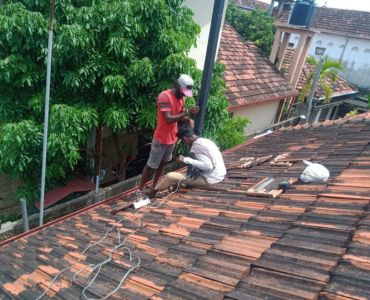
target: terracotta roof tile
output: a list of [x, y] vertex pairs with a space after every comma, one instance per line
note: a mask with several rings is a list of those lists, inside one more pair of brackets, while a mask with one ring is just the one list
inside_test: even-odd
[[258, 47], [251, 42], [245, 42], [234, 29], [229, 24], [225, 23], [224, 26], [218, 56], [218, 61], [226, 65], [225, 73], [226, 89], [225, 94], [229, 101], [229, 108], [253, 104], [269, 101], [277, 101], [298, 93], [289, 85], [287, 81], [276, 68], [273, 64], [271, 64]]
[[[346, 80], [339, 76], [338, 75], [335, 82], [328, 79], [326, 82], [333, 90], [333, 97], [336, 97], [344, 95], [351, 94], [358, 92], [357, 88], [350, 84]], [[298, 90], [302, 90], [306, 82], [309, 75], [315, 72], [316, 67], [307, 63], [306, 63], [303, 68], [302, 72], [301, 72], [297, 87]], [[295, 50], [292, 48], [287, 48], [282, 67], [285, 71], [285, 75], [287, 76], [289, 72], [290, 65], [294, 55]], [[315, 96], [321, 98], [325, 96], [322, 86], [318, 85]]]
[[[145, 209], [136, 212], [131, 208], [113, 215], [109, 214], [115, 201], [124, 201], [128, 196], [124, 193], [117, 198], [104, 201], [69, 218], [4, 244], [0, 249], [0, 299], [35, 299], [45, 291], [59, 271], [69, 267], [56, 281], [43, 299], [80, 299], [82, 290], [86, 285], [89, 267], [107, 259], [111, 247], [117, 243], [118, 235], [117, 230], [111, 231], [101, 245], [95, 245], [82, 254], [83, 249], [92, 241], [98, 241], [122, 217], [119, 227], [122, 239], [132, 232], [125, 245], [131, 249], [133, 255], [141, 259], [140, 268], [130, 274], [121, 287], [110, 299], [339, 299], [368, 299], [370, 282], [370, 144], [364, 137], [370, 133], [370, 113], [319, 126], [299, 126], [282, 129], [262, 138], [249, 141], [224, 153], [226, 163], [237, 162], [241, 157], [275, 155], [290, 151], [293, 157], [305, 157], [315, 154], [315, 160], [327, 166], [332, 175], [327, 183], [304, 184], [298, 181], [277, 199], [249, 196], [247, 190], [266, 176], [298, 177], [306, 166], [300, 160], [290, 167], [271, 167], [268, 162], [248, 169], [230, 169], [224, 181], [211, 190], [197, 189], [182, 189], [168, 199], [161, 207], [154, 208], [142, 218], [140, 229], [129, 220], [138, 212], [143, 215]], [[88, 292], [89, 297], [101, 298], [116, 287], [133, 262], [129, 259], [127, 249], [113, 254], [113, 261], [105, 266]], [[72, 281], [73, 276], [85, 266], [77, 281]]]
[[[311, 27], [318, 30], [322, 32], [354, 37], [368, 39], [370, 39], [370, 11], [348, 10], [335, 8], [323, 7], [316, 7], [312, 20]], [[289, 15], [289, 11], [284, 11], [279, 21], [287, 22]]]

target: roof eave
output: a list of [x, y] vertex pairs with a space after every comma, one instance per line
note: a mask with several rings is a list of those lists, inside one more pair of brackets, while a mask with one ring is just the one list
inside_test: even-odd
[[311, 27], [314, 28], [316, 31], [316, 33], [328, 34], [341, 36], [351, 38], [362, 39], [366, 40], [370, 40], [370, 36], [353, 35], [351, 34], [337, 32], [333, 31], [323, 28], [315, 27]]
[[[352, 96], [360, 93], [358, 92], [360, 91], [354, 91], [352, 92], [340, 94], [336, 94], [332, 95], [332, 98], [338, 98], [348, 96]], [[319, 101], [325, 100], [325, 97], [321, 97], [319, 98], [315, 98]]]
[[289, 97], [295, 97], [299, 95], [299, 92], [295, 91], [296, 92], [292, 93], [282, 96], [270, 98], [263, 100], [258, 101], [250, 103], [245, 103], [228, 107], [229, 112], [231, 112], [237, 109], [248, 106], [253, 106], [261, 104], [265, 104], [267, 103], [279, 101], [285, 99]]

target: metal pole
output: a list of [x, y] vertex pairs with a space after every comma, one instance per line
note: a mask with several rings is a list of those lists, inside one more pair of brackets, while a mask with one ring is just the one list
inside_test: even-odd
[[101, 165], [102, 145], [102, 140], [103, 128], [102, 126], [98, 126], [100, 127], [96, 128], [95, 139], [95, 150], [96, 154], [95, 159], [95, 165], [96, 185], [96, 190], [95, 188], [96, 193], [98, 193], [100, 184], [100, 177]]
[[280, 1], [278, 9], [278, 13], [277, 17], [280, 17], [283, 11], [285, 3], [285, 1], [281, 0], [281, 3]]
[[312, 108], [312, 104], [317, 86], [320, 77], [320, 73], [323, 65], [323, 56], [320, 56], [320, 61], [313, 78], [313, 81], [310, 92], [307, 102], [307, 122], [310, 122], [310, 117]]
[[25, 198], [21, 198], [20, 201], [22, 217], [23, 226], [24, 230], [24, 232], [27, 232], [29, 229], [28, 215], [27, 210], [27, 206]]
[[40, 207], [39, 226], [43, 226], [44, 208], [45, 184], [46, 168], [47, 149], [48, 137], [49, 113], [50, 87], [51, 75], [52, 44], [53, 40], [53, 32], [54, 10], [54, 0], [51, 0], [50, 13], [50, 26], [48, 38], [48, 47], [47, 68], [46, 85], [45, 104], [44, 127], [43, 145], [42, 164], [41, 186]]
[[208, 97], [211, 84], [211, 80], [213, 71], [214, 63], [215, 62], [218, 43], [222, 20], [223, 13], [225, 5], [225, 0], [215, 0], [214, 5], [212, 18], [211, 25], [208, 42], [205, 62], [204, 67], [201, 88], [199, 95], [199, 103], [200, 109], [198, 118], [196, 119], [195, 130], [196, 134], [200, 135], [203, 129], [205, 116], [207, 108]]
[[269, 15], [272, 16], [275, 2], [275, 0], [271, 0], [271, 3], [269, 9]]

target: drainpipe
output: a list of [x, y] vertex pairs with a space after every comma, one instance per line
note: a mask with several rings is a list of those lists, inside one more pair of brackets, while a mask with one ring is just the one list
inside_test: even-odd
[[46, 167], [47, 150], [48, 136], [49, 114], [50, 91], [51, 71], [52, 50], [53, 36], [54, 9], [55, 5], [54, 4], [54, 0], [51, 0], [50, 7], [50, 22], [48, 40], [48, 45], [47, 68], [46, 85], [45, 104], [44, 127], [43, 145], [42, 162], [41, 189], [40, 202], [40, 207], [39, 226], [43, 226], [44, 208], [45, 187]]
[[206, 56], [203, 73], [201, 88], [199, 95], [199, 105], [200, 109], [199, 114], [196, 120], [195, 129], [195, 133], [200, 136], [203, 130], [205, 116], [207, 108], [207, 105], [213, 70], [214, 65], [216, 57], [218, 42], [220, 34], [222, 19], [226, 0], [215, 0], [213, 10], [211, 25], [208, 42]]
[[342, 64], [343, 59], [344, 55], [345, 52], [349, 41], [349, 38], [346, 38], [346, 41], [341, 54], [339, 60], [340, 63]]

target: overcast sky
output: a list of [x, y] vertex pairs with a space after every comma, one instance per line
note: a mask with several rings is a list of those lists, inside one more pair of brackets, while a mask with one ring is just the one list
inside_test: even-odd
[[[326, 7], [331, 7], [347, 9], [370, 11], [370, 0], [316, 0], [316, 2], [318, 6], [322, 6], [326, 3]], [[260, 0], [267, 3], [271, 3], [271, 0]]]

